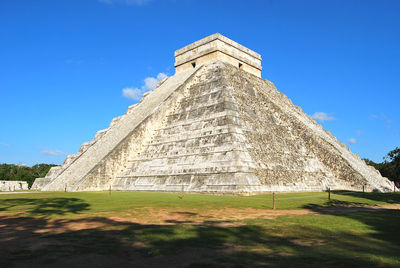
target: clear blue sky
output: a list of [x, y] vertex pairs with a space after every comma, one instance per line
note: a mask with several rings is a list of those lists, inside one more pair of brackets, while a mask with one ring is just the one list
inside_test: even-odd
[[308, 114], [319, 118], [324, 128], [329, 130], [357, 154], [378, 161], [389, 151], [400, 145], [400, 1], [371, 0], [295, 1], [171, 0], [1, 0], [0, 5], [0, 117], [0, 163], [19, 163], [31, 165], [38, 163], [62, 163], [67, 154], [76, 153], [82, 143], [92, 139], [97, 130], [108, 127], [111, 119], [124, 113], [127, 107], [137, 101], [123, 96], [122, 89], [127, 88], [146, 90], [145, 78], [156, 77], [160, 73], [174, 75], [173, 51], [213, 33], [218, 32], [261, 54], [263, 58], [262, 77], [271, 81]]

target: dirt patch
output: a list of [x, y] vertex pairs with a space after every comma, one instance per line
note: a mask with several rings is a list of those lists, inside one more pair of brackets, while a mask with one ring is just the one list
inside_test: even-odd
[[226, 227], [244, 225], [240, 221], [248, 219], [273, 219], [280, 216], [291, 215], [296, 216], [308, 214], [318, 213], [308, 209], [292, 210], [271, 210], [247, 208], [243, 209], [234, 208], [212, 209], [201, 212], [195, 211], [180, 211], [164, 209], [143, 208], [138, 210], [133, 210], [126, 214], [116, 217], [111, 215], [109, 218], [116, 221], [123, 221], [134, 222], [142, 224], [160, 224], [164, 225], [179, 224], [187, 224], [194, 225], [205, 224]]
[[311, 247], [312, 246], [312, 242], [310, 241], [305, 241], [298, 239], [293, 239], [295, 240], [291, 240], [289, 241], [296, 245], [308, 247]]
[[285, 257], [289, 257], [295, 255], [293, 253], [285, 252], [281, 252], [277, 253], [278, 256]]
[[391, 205], [361, 206], [351, 206], [347, 205], [341, 206], [337, 205], [328, 207], [316, 207], [307, 209], [285, 210], [258, 209], [250, 208], [234, 208], [212, 209], [201, 211], [190, 210], [180, 211], [165, 209], [143, 208], [139, 210], [134, 210], [124, 216], [114, 217], [109, 217], [112, 219], [132, 222], [136, 222], [142, 224], [164, 224], [168, 225], [173, 224], [190, 224], [194, 225], [203, 224], [209, 224], [224, 227], [243, 225], [242, 220], [251, 219], [274, 219], [280, 216], [298, 216], [310, 214], [323, 214], [347, 212], [362, 211], [396, 210], [400, 210], [400, 204], [389, 204]]
[[313, 213], [312, 211], [307, 209], [293, 210], [274, 210], [258, 209], [248, 208], [244, 209], [228, 208], [224, 208], [226, 209], [211, 210], [207, 212], [207, 216], [214, 219], [233, 220], [253, 219], [256, 218], [269, 219], [273, 219], [280, 216], [289, 215], [293, 215], [295, 216], [308, 214]]
[[389, 209], [400, 210], [400, 204], [384, 204], [386, 205], [381, 205], [373, 206], [371, 207], [375, 207], [383, 209]]
[[236, 252], [243, 251], [244, 247], [240, 245], [238, 245], [231, 243], [225, 243], [222, 248], [217, 251], [221, 254], [232, 254]]
[[[176, 224], [197, 225], [204, 224], [222, 227], [239, 226], [244, 225], [243, 220], [252, 219], [274, 219], [281, 216], [298, 216], [312, 214], [328, 214], [365, 211], [400, 210], [400, 204], [388, 204], [384, 205], [377, 205], [373, 206], [363, 205], [335, 205], [327, 207], [313, 207], [306, 209], [284, 210], [261, 209], [247, 208], [234, 208], [212, 209], [199, 211], [191, 210], [156, 209], [151, 207], [146, 207], [138, 209], [130, 210], [118, 216], [112, 216], [105, 213], [95, 215], [102, 218], [107, 218], [113, 221], [143, 224], [176, 225]], [[56, 220], [48, 220], [43, 228], [37, 231], [37, 233], [45, 233], [50, 231], [54, 232], [73, 231], [96, 228], [107, 225], [107, 222], [90, 220], [84, 221], [85, 217], [90, 218], [94, 215], [89, 215], [81, 214], [79, 219], [73, 220], [66, 220], [62, 219]], [[23, 216], [20, 214], [12, 214], [8, 213], [0, 213], [0, 217], [8, 218], [11, 220], [16, 216]], [[23, 231], [26, 226], [18, 226], [13, 230]], [[4, 228], [8, 227], [1, 221], [0, 226]]]

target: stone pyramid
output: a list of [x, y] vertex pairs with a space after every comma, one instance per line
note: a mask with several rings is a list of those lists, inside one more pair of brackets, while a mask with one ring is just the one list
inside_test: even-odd
[[32, 188], [45, 191], [58, 191], [66, 189], [72, 191], [119, 190], [154, 191], [179, 191], [198, 192], [248, 194], [270, 191], [318, 191], [332, 189], [360, 190], [364, 186], [367, 190], [386, 191], [393, 189], [393, 184], [356, 155], [296, 106], [270, 82], [261, 78], [261, 56], [239, 44], [219, 34], [215, 34], [175, 51], [176, 74], [160, 82], [156, 89], [144, 95], [140, 102], [129, 107], [124, 115], [113, 120], [108, 128], [98, 132], [92, 141], [84, 143], [77, 154], [68, 156], [61, 166], [52, 168], [45, 178], [37, 178]]

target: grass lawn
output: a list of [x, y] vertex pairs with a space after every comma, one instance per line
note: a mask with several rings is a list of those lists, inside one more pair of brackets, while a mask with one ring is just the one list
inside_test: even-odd
[[130, 267], [230, 267], [234, 266], [243, 267], [281, 266], [320, 267], [346, 266], [357, 267], [400, 267], [400, 193], [360, 193], [343, 191], [331, 193], [332, 200], [328, 201], [328, 193], [277, 193], [276, 198], [276, 210], [272, 210], [272, 195], [242, 196], [185, 194], [183, 198], [178, 194], [171, 193], [121, 192], [82, 192], [74, 193], [54, 192], [11, 194], [0, 194], [0, 267], [109, 267], [113, 266]]

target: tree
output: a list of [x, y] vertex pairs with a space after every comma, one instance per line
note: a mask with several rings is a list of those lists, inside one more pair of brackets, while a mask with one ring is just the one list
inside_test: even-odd
[[400, 185], [400, 148], [396, 147], [395, 149], [391, 151], [384, 157], [384, 161], [381, 163], [376, 163], [368, 159], [364, 159], [364, 160], [367, 164], [372, 166], [376, 168], [381, 174], [383, 176], [393, 181], [398, 185]]
[[398, 182], [399, 184], [400, 180], [400, 148], [396, 147], [395, 149], [389, 152], [385, 158], [385, 163], [387, 163], [388, 174], [390, 174], [392, 180]]
[[35, 179], [40, 177], [44, 177], [50, 169], [52, 167], [57, 165], [51, 164], [38, 164], [31, 167], [23, 165], [5, 164], [0, 164], [0, 180], [27, 181], [30, 188], [33, 183]]

